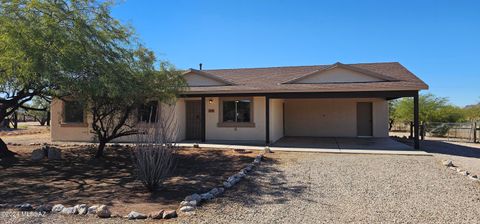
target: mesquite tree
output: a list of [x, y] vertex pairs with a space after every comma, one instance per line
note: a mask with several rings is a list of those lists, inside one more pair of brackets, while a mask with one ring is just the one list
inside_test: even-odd
[[[124, 118], [130, 117], [136, 105], [150, 98], [163, 100], [174, 96], [182, 82], [177, 71], [170, 66], [163, 64], [157, 67], [153, 53], [141, 46], [130, 28], [111, 17], [110, 12], [112, 5], [110, 1], [90, 0], [0, 0], [0, 122], [23, 106], [35, 96], [52, 96], [62, 99], [67, 97], [84, 101], [95, 120], [92, 125], [93, 131], [100, 141], [107, 142], [121, 135]], [[0, 138], [0, 157], [14, 155]], [[112, 121], [114, 125], [109, 128], [102, 121]], [[132, 91], [136, 87], [139, 94], [135, 95], [136, 91]], [[113, 118], [120, 118], [117, 124]], [[138, 97], [133, 100], [131, 96]]]
[[[0, 0], [0, 122], [20, 108], [33, 110], [25, 105], [36, 96], [43, 96], [49, 93], [56, 86], [55, 83], [61, 79], [63, 73], [69, 69], [64, 66], [69, 57], [65, 56], [60, 53], [69, 54], [69, 49], [68, 29], [61, 29], [58, 23], [57, 13], [53, 10], [47, 13], [49, 7], [40, 4], [36, 1], [10, 1]], [[9, 157], [15, 154], [9, 151], [5, 143], [0, 138], [0, 157]]]

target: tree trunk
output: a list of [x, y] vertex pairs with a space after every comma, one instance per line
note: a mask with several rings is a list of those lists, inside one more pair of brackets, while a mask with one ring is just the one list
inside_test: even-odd
[[4, 141], [0, 138], [0, 158], [14, 157], [13, 156], [17, 154], [9, 150], [7, 146]]
[[100, 158], [104, 156], [104, 149], [106, 145], [106, 142], [104, 141], [100, 141], [99, 144], [95, 157], [96, 158]]

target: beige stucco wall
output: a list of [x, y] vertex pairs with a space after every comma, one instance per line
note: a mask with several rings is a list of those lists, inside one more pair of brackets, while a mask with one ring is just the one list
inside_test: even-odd
[[[63, 102], [58, 99], [53, 99], [51, 106], [51, 141], [63, 141], [86, 142], [94, 142], [94, 136], [91, 132], [91, 126], [92, 118], [88, 113], [86, 121], [87, 126], [70, 126], [62, 124], [63, 112]], [[176, 140], [180, 141], [185, 139], [185, 128], [186, 124], [185, 115], [185, 102], [183, 99], [179, 99], [173, 109], [164, 109], [164, 111], [173, 112], [172, 118], [176, 120], [177, 126], [176, 130], [171, 130], [177, 132]], [[128, 136], [116, 139], [112, 142], [131, 142], [135, 140], [135, 136]]]
[[386, 100], [382, 99], [290, 99], [285, 101], [285, 136], [301, 136], [338, 137], [356, 137], [357, 133], [356, 118], [356, 102], [373, 102], [373, 133], [374, 137], [388, 137], [388, 104]]
[[51, 141], [74, 141], [89, 142], [93, 140], [93, 136], [90, 132], [91, 128], [90, 124], [91, 124], [92, 117], [87, 115], [87, 126], [82, 126], [70, 127], [62, 125], [63, 115], [63, 101], [58, 99], [54, 99], [51, 104]]
[[[265, 97], [253, 97], [253, 110], [254, 108], [253, 117], [254, 127], [218, 127], [219, 117], [219, 97], [206, 98], [207, 105], [206, 106], [206, 140], [222, 140], [253, 141], [265, 141]], [[213, 99], [212, 103], [208, 102]]]
[[284, 136], [283, 125], [283, 106], [284, 100], [282, 99], [271, 99], [270, 102], [270, 138], [271, 142], [274, 142], [278, 140], [282, 137]]
[[224, 85], [226, 84], [219, 81], [200, 75], [198, 74], [190, 73], [183, 76], [189, 87], [190, 86], [217, 86]]
[[[373, 102], [373, 132], [375, 137], [388, 137], [388, 102], [383, 99], [289, 99], [285, 100], [279, 99], [271, 99], [270, 110], [270, 139], [273, 142], [283, 137], [284, 132], [286, 136], [337, 136], [352, 137], [356, 136], [356, 102]], [[265, 141], [265, 97], [253, 97], [253, 107], [254, 111], [253, 116], [254, 127], [219, 127], [219, 97], [206, 98], [206, 140]], [[93, 140], [93, 136], [90, 132], [91, 117], [87, 115], [88, 127], [66, 127], [61, 125], [62, 117], [62, 101], [58, 100], [53, 100], [51, 107], [51, 135], [52, 141], [77, 141], [90, 142]], [[185, 99], [179, 99], [176, 104], [175, 111], [175, 119], [177, 120], [178, 130], [177, 141], [185, 140], [186, 130], [186, 114]], [[122, 142], [133, 141], [132, 136], [115, 140]], [[285, 102], [285, 111], [283, 111], [283, 105]], [[285, 112], [285, 125], [283, 122]], [[212, 101], [211, 105], [209, 102], [210, 98]], [[283, 129], [284, 124], [285, 126], [285, 132]]]
[[297, 81], [296, 83], [324, 83], [345, 82], [364, 82], [381, 81], [381, 79], [357, 72], [350, 70], [342, 68], [335, 68], [330, 70], [320, 72], [317, 74], [313, 74], [306, 77]]

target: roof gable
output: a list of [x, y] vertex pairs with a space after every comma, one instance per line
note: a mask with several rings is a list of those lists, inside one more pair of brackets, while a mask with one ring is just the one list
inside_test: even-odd
[[186, 72], [185, 72], [183, 77], [186, 81], [188, 86], [193, 87], [197, 87], [216, 86], [220, 86], [235, 85], [230, 81], [222, 78], [211, 74], [200, 70], [191, 69]]
[[313, 84], [336, 83], [357, 83], [376, 82], [395, 81], [393, 78], [377, 73], [371, 71], [339, 63], [336, 63], [332, 65], [325, 68], [321, 68], [313, 72], [307, 73], [284, 82], [281, 84]]

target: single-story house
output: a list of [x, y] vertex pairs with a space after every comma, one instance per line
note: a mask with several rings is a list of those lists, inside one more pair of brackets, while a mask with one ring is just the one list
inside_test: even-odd
[[[387, 63], [336, 64], [326, 65], [227, 69], [204, 70], [190, 69], [183, 74], [189, 88], [176, 100], [175, 115], [178, 125], [178, 141], [214, 141], [261, 142], [268, 145], [285, 136], [334, 137], [388, 137], [389, 123], [389, 100], [404, 97], [414, 97], [414, 128], [415, 148], [419, 147], [418, 95], [420, 90], [429, 89], [425, 83], [398, 62]], [[51, 128], [53, 141], [92, 141], [88, 122], [89, 118], [75, 103], [56, 100], [52, 104], [52, 121]]]

